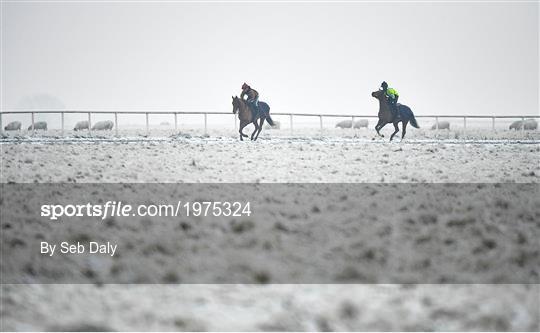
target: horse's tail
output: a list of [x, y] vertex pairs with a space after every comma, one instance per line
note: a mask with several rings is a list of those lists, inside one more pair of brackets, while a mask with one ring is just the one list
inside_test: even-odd
[[259, 105], [260, 108], [266, 120], [271, 126], [275, 126], [274, 122], [271, 117], [270, 114], [270, 108], [268, 104], [264, 102], [260, 102]]
[[272, 127], [275, 126], [275, 124], [270, 115], [269, 112], [265, 114], [266, 121], [267, 121]]
[[419, 125], [418, 125], [413, 113], [411, 111], [412, 118], [411, 116], [410, 122], [413, 127], [418, 128], [419, 128]]
[[419, 126], [412, 111], [408, 106], [404, 105], [400, 105], [400, 106], [402, 109], [402, 114], [404, 114], [409, 120], [411, 125], [416, 128], [419, 128]]

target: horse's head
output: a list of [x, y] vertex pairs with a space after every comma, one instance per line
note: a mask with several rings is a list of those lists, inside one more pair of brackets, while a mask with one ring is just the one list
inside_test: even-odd
[[376, 91], [371, 93], [372, 97], [373, 97], [380, 100], [384, 98], [385, 98], [385, 94], [384, 90], [380, 89]]
[[233, 114], [235, 114], [239, 111], [240, 107], [240, 102], [241, 104], [240, 98], [239, 100], [238, 96], [232, 96], [232, 100], [233, 110], [232, 109]]

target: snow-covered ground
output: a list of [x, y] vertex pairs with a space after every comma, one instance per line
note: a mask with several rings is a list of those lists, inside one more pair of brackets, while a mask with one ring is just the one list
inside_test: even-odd
[[432, 139], [390, 143], [386, 141], [345, 138], [262, 138], [255, 142], [226, 138], [181, 136], [174, 140], [133, 142], [120, 139], [109, 142], [63, 142], [27, 144], [7, 143], [2, 145], [3, 171], [1, 177], [2, 182], [226, 182], [344, 182], [348, 183], [369, 182], [436, 182], [440, 183], [499, 182], [538, 182], [540, 175], [540, 141], [527, 140], [522, 143], [515, 141], [497, 140], [486, 143], [477, 139], [442, 141]]
[[539, 285], [291, 285], [101, 285], [10, 285], [2, 287], [2, 330], [104, 331], [113, 330], [138, 331], [368, 331], [538, 331]]
[[[85, 138], [50, 142], [40, 138], [25, 142], [3, 141], [1, 183], [160, 183], [198, 182], [227, 183], [302, 183], [538, 183], [540, 179], [540, 146], [538, 132], [485, 131], [479, 134], [410, 130], [407, 141], [389, 143], [380, 139], [373, 140], [373, 131], [336, 130], [320, 138], [316, 132], [274, 135], [278, 131], [266, 130], [258, 142], [238, 141], [234, 133], [212, 133], [207, 137], [198, 132], [155, 136], [157, 141], [139, 141], [138, 135], [124, 135], [138, 140], [112, 139], [105, 142], [80, 141]], [[102, 285], [98, 283], [85, 285], [2, 285], [2, 330], [296, 330], [463, 330], [538, 331], [540, 319], [540, 284], [495, 285], [491, 284], [443, 285], [317, 284], [285, 285]], [[509, 259], [505, 244], [500, 242], [509, 231], [524, 234], [509, 248], [523, 252], [522, 260], [533, 260], [539, 252], [538, 236], [540, 214], [535, 187], [531, 193], [517, 195], [491, 212], [509, 224], [497, 228], [482, 206], [482, 201], [461, 200], [475, 197], [474, 192], [462, 197], [448, 197], [444, 204], [445, 209], [457, 207], [461, 220], [473, 219], [472, 225], [462, 224], [463, 235], [492, 249], [494, 239], [501, 258]], [[435, 235], [447, 235], [448, 215], [431, 205], [415, 201], [415, 217], [431, 216], [425, 226], [417, 224], [402, 239], [423, 246], [438, 239]], [[392, 216], [403, 217], [413, 211], [396, 212], [389, 210], [364, 232], [354, 233], [352, 220], [334, 230], [326, 225], [312, 226], [312, 235], [327, 235], [331, 239], [344, 234], [366, 243], [377, 242], [376, 233], [381, 232], [382, 240], [396, 221]], [[262, 238], [283, 237], [299, 225], [291, 219], [291, 226], [256, 225], [246, 233], [225, 232], [222, 248], [236, 244], [256, 253], [265, 247], [256, 246]], [[170, 231], [155, 240], [170, 248], [164, 254], [144, 259], [155, 260], [156, 265], [172, 265], [182, 236]], [[351, 253], [352, 239], [346, 237], [333, 253]], [[131, 231], [144, 235], [160, 235], [159, 231], [147, 227]], [[217, 229], [207, 229], [201, 225], [192, 230], [202, 235], [215, 233]], [[23, 226], [39, 236], [47, 225]], [[21, 242], [8, 242], [2, 246], [4, 253], [19, 247]], [[456, 247], [451, 254], [457, 256], [470, 254], [466, 247]], [[484, 262], [484, 267], [497, 267], [497, 261]], [[2, 231], [11, 222], [2, 219]], [[209, 246], [219, 252], [220, 243]], [[264, 267], [264, 263], [252, 263], [254, 267]], [[492, 198], [484, 198], [485, 202], [492, 203]]]

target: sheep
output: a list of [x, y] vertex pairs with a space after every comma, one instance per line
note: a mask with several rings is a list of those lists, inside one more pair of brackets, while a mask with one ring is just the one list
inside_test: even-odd
[[[34, 130], [47, 130], [47, 122], [43, 121], [39, 121], [34, 123]], [[32, 126], [31, 124], [28, 128], [28, 131], [32, 130]]]
[[338, 127], [343, 129], [344, 128], [352, 128], [352, 120], [344, 120], [337, 123], [336, 123], [335, 127], [338, 128]]
[[519, 130], [523, 129], [528, 130], [536, 130], [538, 126], [538, 124], [536, 120], [532, 119], [528, 119], [524, 121], [521, 120], [513, 122], [509, 127], [510, 130], [514, 129], [515, 130]]
[[523, 124], [523, 121], [519, 120], [520, 121], [516, 121], [512, 123], [509, 127], [510, 130], [515, 129], [513, 130], [518, 130], [522, 128]]
[[4, 127], [5, 132], [6, 131], [8, 131], [21, 130], [21, 122], [17, 121], [14, 121], [9, 123]]
[[538, 124], [536, 120], [532, 119], [527, 119], [526, 121], [525, 119], [524, 128], [526, 130], [536, 130], [538, 126]]
[[432, 125], [431, 129], [434, 130], [438, 128], [439, 129], [450, 129], [450, 123], [447, 121], [441, 121]]
[[77, 122], [73, 130], [75, 131], [79, 131], [84, 129], [88, 129], [89, 128], [89, 124], [87, 120], [83, 120], [85, 121], [81, 121]]
[[368, 128], [368, 125], [369, 123], [367, 119], [363, 119], [356, 121], [354, 125], [354, 128]]
[[109, 120], [105, 121], [100, 121], [96, 123], [92, 126], [92, 130], [112, 130], [113, 126], [113, 122]]

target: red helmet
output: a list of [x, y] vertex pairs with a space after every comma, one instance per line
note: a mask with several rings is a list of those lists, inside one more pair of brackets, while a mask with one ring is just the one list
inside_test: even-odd
[[244, 82], [241, 89], [243, 90], [249, 88], [249, 85], [248, 85]]

